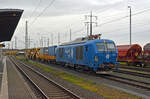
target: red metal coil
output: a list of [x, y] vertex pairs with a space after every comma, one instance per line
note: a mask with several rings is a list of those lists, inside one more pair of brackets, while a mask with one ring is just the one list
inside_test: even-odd
[[141, 46], [137, 44], [132, 44], [134, 45], [121, 45], [117, 46], [118, 50], [118, 61], [119, 61], [122, 62], [120, 61], [125, 62], [134, 62], [138, 61], [138, 57], [142, 55], [142, 47]]

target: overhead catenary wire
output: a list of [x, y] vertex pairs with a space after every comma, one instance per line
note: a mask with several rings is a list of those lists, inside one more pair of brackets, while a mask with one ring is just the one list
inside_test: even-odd
[[43, 14], [48, 8], [52, 6], [52, 5], [55, 1], [56, 0], [52, 0], [48, 5], [49, 6], [47, 6], [43, 9], [41, 13], [39, 13], [37, 17], [34, 17], [36, 18], [32, 21], [31, 25], [33, 25], [38, 18], [42, 15], [43, 15]]
[[[52, 0], [52, 2], [50, 2], [49, 6], [47, 6], [44, 10], [43, 8], [43, 11], [32, 21], [31, 25], [34, 24], [34, 23], [38, 18], [39, 17], [45, 12], [46, 9], [47, 11], [47, 7], [50, 8], [48, 7], [52, 5], [55, 0]], [[78, 33], [76, 32], [81, 31], [85, 29], [83, 28], [74, 32]], [[105, 9], [105, 10], [101, 12], [103, 12], [110, 9], [111, 8], [107, 9]]]
[[[118, 31], [116, 32], [128, 29], [130, 27], [123, 27], [125, 28], [121, 28], [109, 31], [105, 31], [104, 33], [112, 33]], [[150, 24], [146, 23], [148, 24], [132, 24], [137, 27], [138, 27], [138, 26], [143, 28], [143, 26], [146, 26], [150, 25]], [[146, 27], [144, 27], [144, 28], [145, 28]]]
[[[109, 21], [98, 25], [97, 27], [99, 27], [103, 25], [104, 25], [115, 22], [122, 20], [130, 16], [127, 15], [125, 16], [123, 16], [116, 19], [112, 20]], [[148, 11], [150, 11], [150, 8], [146, 9], [145, 9], [141, 11], [135, 12], [137, 13], [132, 14], [132, 16], [138, 15]], [[80, 28], [82, 29], [77, 30], [74, 32], [73, 33], [73, 34], [77, 34], [82, 31], [84, 30], [84, 28]]]
[[[31, 25], [35, 23], [34, 22], [38, 19], [38, 17], [42, 16], [40, 15], [44, 13], [44, 10], [48, 8], [45, 8], [41, 13], [41, 14], [40, 14], [32, 21]], [[74, 32], [77, 33], [79, 31], [81, 31], [85, 29], [83, 28]], [[109, 7], [108, 9], [100, 10], [103, 12], [110, 9]], [[52, 3], [52, 5], [55, 0], [53, 0], [49, 5]], [[48, 5], [48, 7], [49, 7], [49, 6]], [[112, 8], [111, 7], [111, 9], [112, 9]], [[42, 12], [43, 12], [43, 13], [42, 13]]]
[[[99, 25], [98, 26], [104, 25], [110, 23], [114, 22], [119, 21], [128, 17], [130, 16], [127, 15], [122, 17], [106, 22]], [[132, 14], [132, 16], [138, 15], [148, 11], [150, 11], [150, 7], [149, 9], [145, 9], [136, 13]]]
[[42, 0], [39, 0], [38, 4], [37, 5], [32, 12], [30, 16], [31, 18], [37, 10], [40, 5]]
[[[126, 18], [130, 16], [125, 15], [127, 16], [125, 16], [121, 17], [114, 20], [112, 20], [108, 22], [100, 24], [100, 26], [103, 25], [110, 23], [117, 22], [118, 21]], [[150, 9], [146, 9], [146, 10], [135, 13], [135, 15], [137, 15], [145, 12], [149, 10]], [[76, 31], [72, 34], [75, 34], [84, 30], [84, 28], [81, 29]], [[35, 21], [37, 20], [36, 18]], [[134, 15], [133, 13], [132, 15]], [[54, 1], [55, 0], [53, 0], [53, 1]], [[40, 16], [41, 16], [41, 15], [40, 14]], [[37, 16], [37, 18], [38, 18], [38, 17]], [[34, 24], [34, 21], [33, 22]]]

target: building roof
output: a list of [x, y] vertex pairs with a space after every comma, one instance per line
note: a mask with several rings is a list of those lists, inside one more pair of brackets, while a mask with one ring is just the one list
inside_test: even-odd
[[23, 12], [23, 10], [19, 9], [0, 9], [0, 42], [6, 41], [10, 41], [14, 33], [20, 19]]

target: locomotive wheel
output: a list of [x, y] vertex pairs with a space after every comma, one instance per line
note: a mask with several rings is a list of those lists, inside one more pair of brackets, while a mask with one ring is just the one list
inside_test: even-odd
[[143, 66], [142, 67], [144, 68], [149, 65], [147, 63], [143, 63]]
[[94, 68], [89, 68], [90, 74], [95, 75], [97, 73], [92, 69]]
[[137, 63], [130, 63], [134, 66], [137, 66], [139, 64]]
[[139, 64], [141, 68], [142, 67], [145, 65], [142, 63]]
[[76, 67], [77, 67], [74, 63], [73, 65], [73, 67], [76, 71]]
[[129, 62], [126, 63], [128, 64], [126, 65], [131, 66], [131, 63]]

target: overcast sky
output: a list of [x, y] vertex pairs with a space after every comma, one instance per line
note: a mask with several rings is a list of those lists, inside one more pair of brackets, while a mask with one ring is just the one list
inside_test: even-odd
[[[87, 35], [86, 30], [86, 28], [84, 24], [87, 20], [85, 20], [85, 15], [89, 15], [91, 10], [93, 13], [93, 15], [98, 16], [98, 20], [93, 19], [93, 20], [98, 22], [98, 27], [93, 26], [93, 34], [97, 34], [101, 33], [103, 38], [107, 39], [111, 39], [115, 41], [117, 45], [125, 44], [129, 44], [129, 17], [124, 18], [125, 16], [129, 16], [129, 10], [128, 6], [129, 4], [132, 8], [132, 14], [133, 12], [132, 21], [132, 43], [137, 43], [143, 46], [144, 45], [150, 41], [149, 36], [150, 38], [150, 9], [150, 0], [55, 0], [52, 5], [48, 7], [48, 6], [52, 0], [0, 0], [0, 8], [15, 8], [24, 9], [24, 12], [12, 39], [13, 42], [15, 37], [17, 37], [18, 42], [17, 44], [18, 48], [24, 48], [25, 25], [25, 21], [28, 20], [29, 35], [31, 39], [30, 47], [39, 47], [40, 45], [40, 40], [42, 37], [43, 41], [45, 41], [44, 45], [47, 46], [48, 37], [50, 46], [52, 42], [51, 37], [53, 34], [53, 44], [58, 44], [58, 32], [60, 35], [60, 43], [67, 42], [70, 40], [69, 30], [71, 27], [72, 35], [72, 40], [73, 40], [79, 37], [85, 36]], [[40, 13], [47, 7], [47, 8], [41, 15]], [[121, 18], [121, 20], [117, 21], [116, 20]]]

